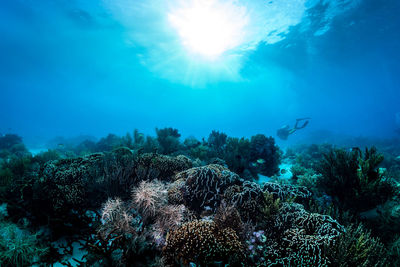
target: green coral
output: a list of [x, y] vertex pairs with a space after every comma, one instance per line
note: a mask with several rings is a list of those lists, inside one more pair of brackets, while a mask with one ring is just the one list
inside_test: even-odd
[[328, 251], [330, 260], [333, 266], [366, 266], [389, 266], [388, 257], [388, 252], [378, 238], [372, 237], [370, 231], [366, 230], [361, 224], [357, 225], [351, 225], [347, 227], [345, 233], [340, 236], [334, 245]]
[[161, 151], [159, 151], [163, 154], [167, 154], [167, 155], [177, 151], [181, 148], [181, 145], [179, 139], [181, 135], [179, 133], [177, 129], [171, 128], [166, 128], [160, 129], [156, 128], [157, 140], [160, 146]]
[[342, 149], [335, 149], [324, 155], [324, 159], [321, 162], [318, 169], [322, 176], [318, 180], [318, 184], [321, 190], [325, 192], [336, 200], [336, 204], [346, 209], [350, 209], [358, 212], [367, 210], [373, 208], [389, 199], [394, 195], [395, 191], [393, 184], [385, 178], [379, 168], [379, 164], [383, 161], [383, 156], [377, 152], [376, 148], [372, 147], [371, 149], [366, 148], [365, 153], [363, 153], [359, 150], [354, 150], [350, 152]]
[[4, 222], [0, 222], [0, 260], [1, 266], [30, 266], [39, 260], [40, 256], [44, 255], [47, 251], [47, 249], [43, 248], [38, 245], [38, 240], [37, 235], [33, 234], [21, 229], [17, 225], [10, 223]]

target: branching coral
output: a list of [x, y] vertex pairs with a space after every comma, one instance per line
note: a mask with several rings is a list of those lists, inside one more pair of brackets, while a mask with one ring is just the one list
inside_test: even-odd
[[163, 249], [163, 253], [164, 261], [166, 266], [176, 266], [180, 264], [187, 266], [191, 263], [207, 266], [207, 265], [217, 261], [221, 261], [227, 264], [236, 262], [240, 259], [243, 259], [242, 245], [235, 231], [230, 228], [225, 228], [221, 229], [216, 226], [214, 222], [206, 221], [193, 221], [184, 224], [175, 230], [171, 231], [168, 235], [166, 245]]

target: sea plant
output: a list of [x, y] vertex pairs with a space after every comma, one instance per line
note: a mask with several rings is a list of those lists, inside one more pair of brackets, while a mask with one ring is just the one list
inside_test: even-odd
[[390, 266], [388, 259], [388, 252], [382, 242], [377, 238], [371, 236], [371, 232], [365, 228], [362, 224], [354, 225], [354, 224], [346, 227], [345, 231], [336, 241], [334, 245], [329, 248], [328, 253], [332, 266], [338, 266], [342, 267], [349, 266], [361, 266], [365, 267], [370, 266]]
[[179, 150], [181, 146], [179, 139], [181, 135], [179, 133], [177, 129], [171, 128], [166, 128], [160, 129], [156, 128], [157, 140], [160, 146], [160, 153], [168, 155]]
[[324, 155], [324, 159], [320, 163], [318, 170], [322, 175], [318, 180], [318, 184], [321, 190], [334, 198], [336, 204], [346, 209], [350, 209], [357, 212], [364, 211], [375, 207], [390, 199], [395, 194], [395, 189], [393, 185], [389, 180], [385, 178], [379, 166], [383, 160], [383, 156], [377, 152], [376, 148], [372, 147], [371, 149], [366, 148], [364, 154], [359, 150], [348, 151], [341, 149], [334, 149]]
[[1, 266], [32, 266], [35, 262], [39, 262], [40, 256], [44, 255], [47, 251], [47, 249], [39, 246], [38, 238], [36, 234], [32, 234], [27, 231], [22, 229], [15, 224], [10, 223], [6, 222], [0, 222], [0, 260]]

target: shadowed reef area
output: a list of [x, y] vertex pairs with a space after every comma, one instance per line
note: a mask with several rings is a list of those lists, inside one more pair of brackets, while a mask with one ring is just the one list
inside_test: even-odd
[[274, 138], [259, 134], [246, 138], [229, 137], [225, 133], [214, 131], [201, 140], [191, 137], [183, 139], [176, 128], [156, 129], [156, 136], [147, 136], [137, 130], [122, 137], [111, 134], [99, 140], [92, 138], [71, 139], [57, 138], [49, 142], [45, 150], [34, 154], [26, 148], [21, 137], [12, 133], [0, 136], [0, 266], [127, 266], [400, 266], [400, 148], [394, 140], [360, 145], [356, 143], [340, 147], [328, 144], [296, 145], [283, 150], [276, 145]]

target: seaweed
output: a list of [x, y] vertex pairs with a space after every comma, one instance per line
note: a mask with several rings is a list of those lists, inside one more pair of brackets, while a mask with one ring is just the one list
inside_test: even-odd
[[322, 175], [318, 180], [318, 185], [322, 191], [333, 197], [336, 204], [344, 208], [359, 212], [365, 211], [385, 202], [395, 195], [395, 188], [391, 182], [385, 178], [383, 174], [379, 168], [379, 164], [383, 161], [383, 156], [373, 147], [370, 149], [366, 148], [364, 154], [359, 150], [348, 151], [341, 149], [335, 149], [324, 155], [324, 159], [320, 163], [318, 170]]

